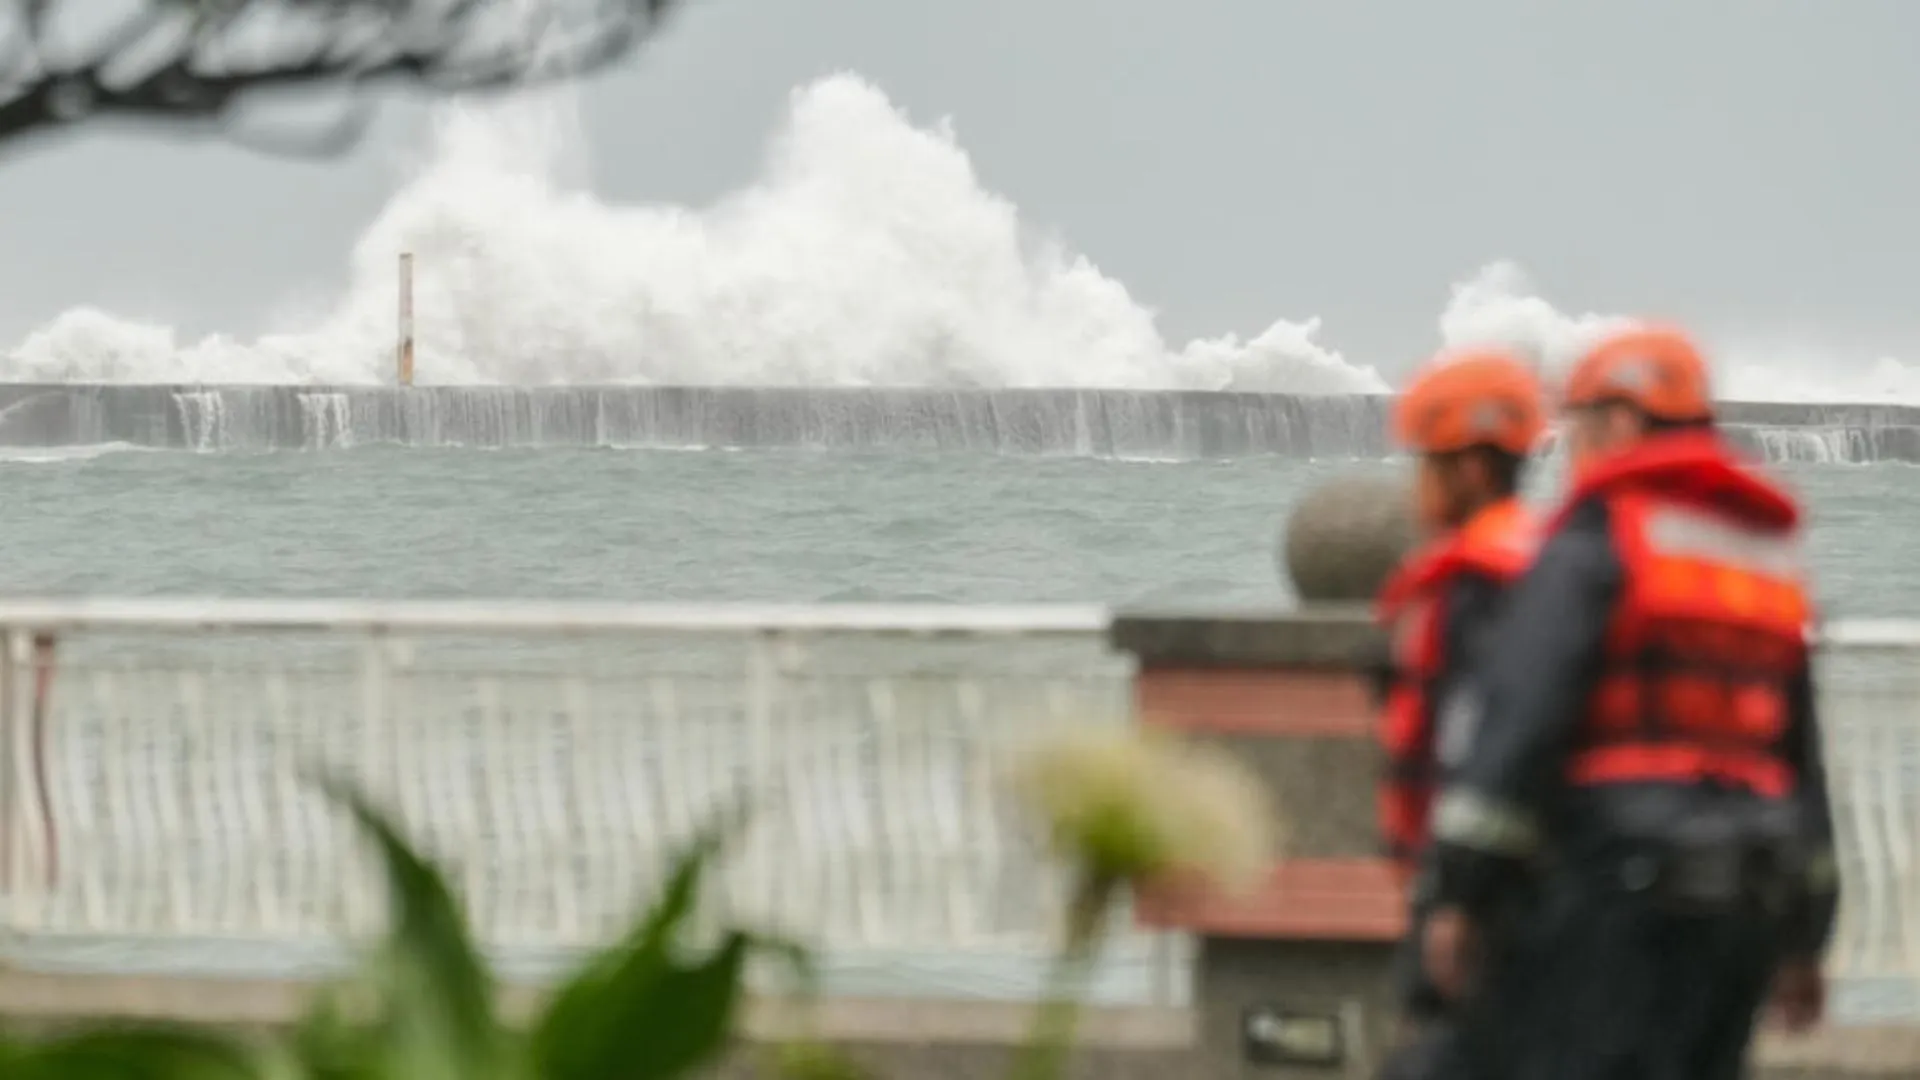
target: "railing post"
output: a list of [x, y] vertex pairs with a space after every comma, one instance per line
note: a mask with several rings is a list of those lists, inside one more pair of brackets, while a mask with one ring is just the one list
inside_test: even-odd
[[0, 876], [0, 895], [4, 895], [10, 909], [20, 904], [27, 885], [26, 866], [24, 861], [23, 824], [26, 813], [26, 786], [23, 781], [23, 761], [18, 742], [22, 726], [17, 705], [18, 666], [12, 646], [16, 632], [8, 627], [0, 644]]
[[15, 625], [5, 630], [4, 655], [0, 660], [0, 736], [4, 741], [4, 819], [0, 819], [0, 839], [4, 839], [5, 884], [11, 911], [17, 917], [38, 918], [39, 907], [30, 898], [43, 898], [56, 882], [58, 871], [55, 827], [50, 806], [45, 760], [51, 686], [53, 638]]
[[[390, 648], [390, 628], [378, 624], [366, 632], [359, 643], [359, 770], [346, 778], [383, 806], [394, 807], [397, 793], [390, 779], [396, 772], [392, 731]], [[379, 925], [385, 889], [349, 825], [349, 843], [344, 849], [352, 860], [340, 879], [347, 884], [344, 899], [346, 924], [354, 934]], [[336, 812], [335, 820], [345, 826], [344, 817]], [[326, 768], [339, 768], [328, 761]]]
[[[762, 630], [751, 635], [746, 642], [746, 680], [744, 708], [747, 791], [761, 796], [776, 774], [777, 747], [775, 726], [780, 705], [779, 650], [785, 638], [776, 632]], [[766, 849], [755, 844], [745, 864], [746, 877], [744, 909], [755, 914], [778, 910], [778, 899], [774, 894], [774, 877]]]

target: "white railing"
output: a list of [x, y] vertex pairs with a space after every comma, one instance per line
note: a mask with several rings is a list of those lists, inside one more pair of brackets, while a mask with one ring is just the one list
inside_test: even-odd
[[1861, 980], [1895, 980], [1907, 983], [1901, 998], [1911, 1000], [1920, 981], [1920, 622], [1859, 620], [1832, 623], [1825, 631], [1819, 671], [1828, 772], [1832, 789], [1844, 899], [1831, 964], [1835, 971]]
[[[380, 887], [340, 815], [299, 774], [314, 765], [354, 776], [399, 812], [408, 832], [451, 865], [480, 930], [507, 968], [537, 975], [621, 926], [656, 883], [664, 851], [734, 792], [755, 794], [755, 826], [723, 882], [733, 908], [823, 943], [830, 976], [861, 992], [1031, 993], [1050, 931], [1055, 884], [998, 786], [999, 765], [1022, 739], [1060, 725], [1131, 723], [1130, 660], [1107, 651], [1103, 609], [1049, 607], [711, 607], [291, 602], [80, 602], [0, 603], [0, 962], [275, 973], [338, 961], [332, 941], [378, 922]], [[1832, 964], [1853, 979], [1920, 984], [1920, 622], [1843, 622], [1823, 634], [1822, 691], [1846, 900]], [[1178, 997], [1177, 938], [1139, 935], [1118, 948], [1105, 995]]]
[[[272, 972], [322, 962], [336, 934], [376, 926], [383, 894], [341, 815], [299, 774], [314, 765], [354, 776], [398, 812], [409, 834], [451, 865], [481, 935], [509, 967], [544, 968], [622, 928], [656, 884], [666, 850], [739, 791], [754, 798], [754, 825], [724, 879], [723, 898], [734, 910], [822, 943], [831, 975], [866, 991], [1031, 992], [1056, 908], [1055, 883], [1005, 797], [1000, 765], [1020, 740], [1060, 725], [1130, 723], [1130, 662], [1106, 650], [1102, 610], [1050, 608], [763, 608], [261, 602], [0, 604], [0, 728], [6, 735], [0, 930], [38, 963], [153, 964]], [[1152, 969], [1160, 942], [1143, 935], [1125, 944], [1109, 977], [1115, 996], [1173, 992]]]

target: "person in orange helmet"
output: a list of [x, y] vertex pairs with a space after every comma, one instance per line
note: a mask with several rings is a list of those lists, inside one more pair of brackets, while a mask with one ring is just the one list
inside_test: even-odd
[[[1396, 442], [1419, 456], [1413, 511], [1431, 540], [1408, 556], [1380, 593], [1378, 614], [1392, 641], [1379, 733], [1387, 761], [1378, 794], [1380, 825], [1387, 852], [1407, 881], [1415, 878], [1426, 841], [1429, 809], [1439, 778], [1440, 719], [1456, 696], [1466, 694], [1479, 640], [1496, 612], [1502, 593], [1532, 559], [1537, 523], [1518, 497], [1524, 466], [1545, 430], [1545, 406], [1540, 385], [1527, 365], [1502, 353], [1481, 351], [1441, 356], [1420, 372], [1395, 402], [1391, 421]], [[1446, 996], [1425, 976], [1418, 956], [1423, 909], [1416, 902], [1400, 967], [1401, 1004], [1414, 1032], [1383, 1073], [1388, 1076], [1417, 1074], [1413, 1060], [1432, 1056], [1435, 1042], [1445, 1038]]]
[[[1531, 568], [1513, 587], [1475, 676], [1479, 693], [1433, 812], [1432, 892], [1423, 959], [1439, 983], [1472, 978], [1471, 1007], [1453, 1016], [1456, 1071], [1477, 1076], [1587, 1080], [1658, 1076], [1730, 1080], [1742, 1076], [1756, 1018], [1768, 996], [1790, 1030], [1817, 1023], [1825, 1000], [1819, 961], [1832, 929], [1838, 886], [1808, 647], [1814, 608], [1800, 556], [1801, 511], [1792, 496], [1733, 451], [1718, 434], [1706, 360], [1689, 336], [1670, 327], [1638, 326], [1605, 337], [1573, 366], [1561, 402], [1573, 477]], [[1533, 898], [1516, 914], [1510, 898], [1523, 892]]]

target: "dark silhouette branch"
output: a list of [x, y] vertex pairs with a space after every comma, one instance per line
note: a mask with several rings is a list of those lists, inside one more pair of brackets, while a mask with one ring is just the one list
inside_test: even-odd
[[[56, 132], [84, 122], [115, 119], [165, 124], [196, 133], [226, 130], [242, 100], [260, 91], [340, 89], [357, 95], [375, 83], [403, 82], [447, 93], [486, 91], [573, 77], [604, 67], [628, 54], [656, 31], [678, 0], [146, 0], [138, 13], [115, 26], [94, 28], [92, 45], [78, 58], [57, 55], [55, 16], [102, 15], [94, 0], [0, 0], [0, 44], [0, 155], [25, 137]], [[277, 152], [316, 156], [337, 154], [357, 142], [373, 112], [362, 95], [341, 119], [271, 147]]]

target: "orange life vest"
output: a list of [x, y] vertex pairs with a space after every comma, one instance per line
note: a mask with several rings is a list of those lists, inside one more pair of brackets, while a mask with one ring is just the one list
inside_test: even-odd
[[1791, 792], [1797, 779], [1777, 748], [1789, 719], [1788, 686], [1805, 662], [1812, 607], [1801, 573], [1797, 505], [1790, 495], [1744, 466], [1714, 435], [1692, 433], [1659, 437], [1577, 476], [1563, 514], [1587, 499], [1603, 499], [1609, 511], [1612, 541], [1624, 568], [1623, 588], [1606, 636], [1604, 665], [1568, 765], [1568, 782], [1580, 786], [1638, 782], [1720, 782], [1775, 798]]
[[1431, 804], [1437, 784], [1433, 690], [1448, 661], [1442, 604], [1448, 585], [1462, 574], [1476, 574], [1505, 585], [1527, 568], [1536, 549], [1538, 530], [1534, 517], [1518, 499], [1507, 499], [1487, 507], [1462, 526], [1411, 555], [1382, 589], [1377, 614], [1390, 633], [1395, 677], [1381, 719], [1379, 736], [1387, 761], [1377, 797], [1380, 827], [1389, 856], [1408, 869], [1427, 841]]

